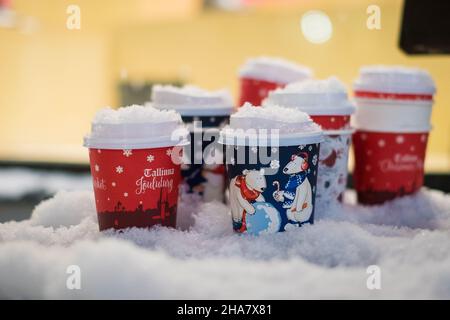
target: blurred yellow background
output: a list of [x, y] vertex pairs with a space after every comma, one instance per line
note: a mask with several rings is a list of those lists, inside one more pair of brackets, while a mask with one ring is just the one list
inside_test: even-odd
[[[121, 79], [138, 83], [149, 80], [171, 81], [177, 80], [211, 89], [228, 87], [237, 99], [237, 70], [246, 58], [257, 55], [279, 56], [310, 66], [320, 79], [335, 74], [350, 86], [362, 64], [398, 64], [422, 67], [429, 70], [436, 82], [438, 90], [432, 119], [433, 129], [428, 147], [427, 170], [446, 172], [450, 170], [450, 89], [450, 57], [441, 55], [426, 56], [406, 56], [398, 47], [401, 20], [402, 0], [371, 1], [361, 0], [324, 1], [301, 0], [267, 1], [247, 1], [258, 5], [234, 12], [205, 7], [202, 0], [75, 0], [71, 1], [51, 0], [16, 0], [11, 3], [16, 13], [17, 26], [10, 28], [0, 28], [0, 160], [42, 161], [79, 163], [87, 161], [87, 153], [81, 145], [83, 135], [89, 131], [90, 121], [97, 109], [107, 105], [120, 106], [119, 86]], [[333, 36], [325, 44], [311, 44], [303, 36], [300, 29], [300, 18], [307, 10], [322, 10], [330, 17], [333, 27]], [[369, 30], [366, 26], [367, 15], [366, 10], [371, 3], [381, 7], [381, 30]], [[67, 6], [77, 4], [81, 10], [81, 30], [66, 29]]]

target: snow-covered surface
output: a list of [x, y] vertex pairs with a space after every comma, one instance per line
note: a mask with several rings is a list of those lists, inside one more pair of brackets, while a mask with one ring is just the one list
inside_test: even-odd
[[354, 90], [394, 93], [430, 94], [434, 94], [436, 90], [434, 82], [429, 72], [423, 69], [411, 67], [392, 65], [372, 65], [361, 67], [359, 76], [354, 83]]
[[323, 80], [315, 79], [310, 79], [303, 81], [289, 84], [285, 87], [271, 91], [263, 103], [265, 105], [280, 105], [285, 107], [294, 108], [305, 112], [311, 115], [348, 115], [354, 112], [355, 108], [348, 98], [347, 94], [347, 90], [344, 84], [337, 78], [333, 76]]
[[20, 168], [12, 168], [10, 169], [4, 169], [0, 170], [0, 199], [12, 200], [19, 199], [25, 196], [39, 194], [51, 196], [60, 190], [72, 191], [87, 190], [92, 190], [92, 179], [89, 174], [77, 173], [72, 174], [46, 171], [42, 171]]
[[276, 57], [270, 57], [262, 56], [248, 59], [239, 71], [239, 75], [242, 77], [279, 83], [286, 84], [291, 82], [300, 81], [311, 78], [313, 74], [310, 68], [303, 65], [297, 64], [291, 61]]
[[[423, 189], [417, 195], [396, 200], [383, 206], [367, 208], [354, 205], [354, 193], [347, 192], [347, 204], [318, 215], [316, 223], [288, 232], [257, 237], [234, 234], [226, 205], [216, 203], [205, 204], [197, 210], [193, 225], [188, 232], [158, 227], [149, 230], [132, 229], [121, 233], [110, 232], [98, 233], [93, 195], [90, 191], [62, 192], [36, 207], [30, 220], [0, 224], [0, 298], [254, 298], [450, 298], [450, 196], [437, 191]], [[381, 270], [381, 290], [370, 290], [366, 288], [367, 266], [376, 264]], [[71, 264], [81, 267], [81, 290], [66, 289], [67, 269]], [[182, 202], [180, 210], [184, 209], [186, 204]]]

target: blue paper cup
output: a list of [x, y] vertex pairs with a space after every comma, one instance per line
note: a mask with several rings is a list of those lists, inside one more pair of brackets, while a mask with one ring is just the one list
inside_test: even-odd
[[[182, 116], [182, 120], [190, 129], [190, 139], [191, 143], [185, 148], [185, 153], [190, 162], [182, 165], [181, 169], [182, 177], [182, 192], [186, 194], [192, 194], [197, 196], [204, 202], [215, 201], [223, 202], [226, 184], [225, 166], [222, 161], [223, 157], [222, 145], [218, 145], [219, 129], [229, 122], [229, 115], [209, 116]], [[201, 121], [201, 128], [199, 126]]]
[[237, 144], [231, 143], [229, 139], [221, 139], [221, 143], [225, 144], [226, 166], [228, 179], [229, 198], [233, 229], [237, 232], [258, 235], [279, 232], [297, 228], [305, 224], [313, 224], [314, 216], [320, 145], [322, 138], [322, 133], [295, 139], [281, 140], [278, 146], [268, 146]]

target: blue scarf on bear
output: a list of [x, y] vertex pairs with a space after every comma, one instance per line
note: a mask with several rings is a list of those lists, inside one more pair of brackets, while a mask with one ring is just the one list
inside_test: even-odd
[[297, 187], [301, 185], [305, 180], [307, 176], [306, 170], [301, 172], [290, 176], [287, 182], [283, 191], [284, 191], [284, 197], [285, 199], [282, 205], [284, 209], [285, 208], [290, 208], [292, 205], [293, 201], [295, 197]]

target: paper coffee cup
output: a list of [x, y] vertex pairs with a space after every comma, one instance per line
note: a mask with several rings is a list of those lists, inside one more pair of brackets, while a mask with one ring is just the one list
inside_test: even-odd
[[259, 106], [264, 98], [266, 98], [269, 92], [277, 88], [283, 87], [289, 83], [303, 80], [311, 78], [312, 74], [311, 70], [304, 66], [299, 65], [283, 59], [266, 57], [260, 57], [247, 60], [245, 64], [241, 68], [239, 72], [240, 84], [240, 91], [239, 106], [242, 106], [246, 101], [256, 106]]
[[354, 183], [358, 198], [358, 202], [365, 204], [380, 204], [391, 199], [416, 192], [422, 187], [424, 178], [424, 164], [426, 148], [428, 137], [428, 132], [403, 133], [393, 132], [377, 132], [357, 130], [353, 137], [353, 142], [355, 154]]
[[[314, 215], [320, 144], [323, 138], [321, 129], [312, 122], [306, 114], [300, 112], [278, 107], [268, 111], [266, 107], [256, 108], [246, 104], [236, 114], [231, 116], [230, 126], [222, 130], [220, 142], [226, 146], [226, 160], [228, 177], [229, 197], [233, 228], [236, 232], [257, 235], [279, 232], [297, 228], [306, 223], [314, 223]], [[269, 137], [271, 130], [278, 130], [278, 135], [273, 140]], [[255, 113], [247, 109], [260, 109]], [[252, 129], [257, 131], [246, 132], [246, 129]], [[282, 113], [286, 114], [279, 118]]]
[[91, 172], [93, 179], [94, 192], [100, 230], [111, 229], [122, 229], [132, 227], [147, 228], [157, 224], [172, 227], [176, 226], [178, 190], [180, 179], [180, 165], [183, 145], [187, 144], [187, 131], [180, 126], [181, 122], [180, 116], [174, 112], [162, 112], [153, 108], [148, 109], [140, 106], [132, 106], [116, 110], [106, 109], [99, 112], [93, 122], [91, 134], [85, 137], [84, 144], [89, 150]]
[[211, 148], [211, 146], [216, 145], [219, 134], [219, 130], [229, 122], [229, 116], [234, 109], [230, 93], [225, 90], [209, 91], [193, 86], [180, 87], [157, 85], [152, 88], [152, 105], [159, 109], [168, 109], [175, 110], [181, 114], [183, 121], [189, 129], [191, 145], [187, 146], [186, 154], [189, 158], [189, 162], [182, 165], [182, 192], [188, 196], [192, 194], [191, 201], [199, 200], [207, 202], [212, 201], [224, 202], [225, 180], [225, 167], [223, 163], [223, 157], [221, 148]]
[[355, 108], [348, 98], [346, 89], [343, 83], [334, 77], [323, 80], [307, 80], [297, 83], [292, 83], [283, 88], [272, 91], [264, 101], [264, 105], [269, 106], [277, 105], [306, 112], [314, 122], [321, 126], [324, 131], [324, 140], [321, 144], [320, 153], [319, 170], [317, 182], [316, 208], [321, 212], [328, 210], [331, 205], [341, 199], [346, 186], [348, 171], [348, 155], [351, 139], [352, 130], [350, 126], [350, 118]]
[[431, 130], [430, 120], [435, 90], [435, 86], [431, 77], [426, 71], [415, 68], [375, 66], [361, 68], [359, 77], [354, 84], [355, 101], [357, 105], [357, 112], [355, 118], [355, 124], [357, 131], [353, 138], [355, 157], [355, 167], [354, 178], [359, 202], [365, 204], [378, 204], [406, 194], [415, 193], [423, 184], [425, 154], [429, 131]]

